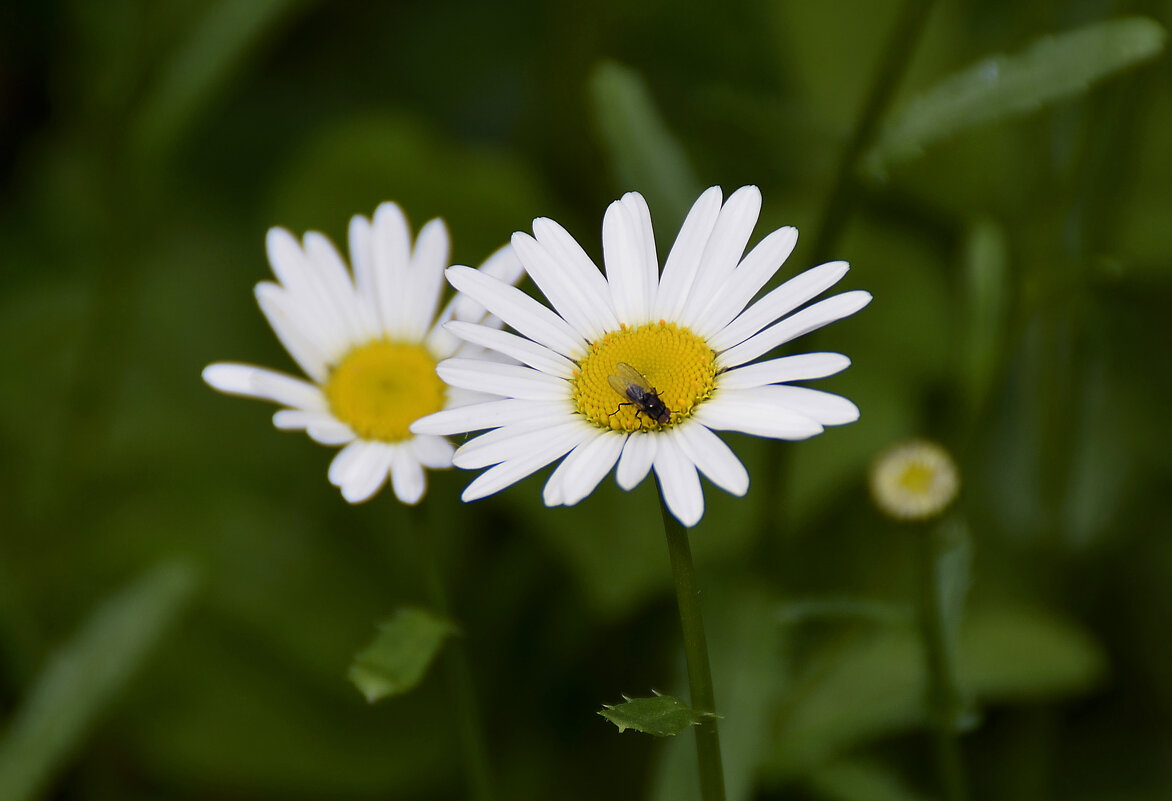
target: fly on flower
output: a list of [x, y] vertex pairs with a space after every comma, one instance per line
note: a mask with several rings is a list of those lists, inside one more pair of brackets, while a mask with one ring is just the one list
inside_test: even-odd
[[[497, 396], [495, 400], [431, 414], [410, 424], [412, 434], [433, 436], [492, 430], [460, 445], [452, 464], [463, 469], [487, 468], [463, 491], [466, 502], [493, 494], [558, 460], [542, 492], [546, 505], [574, 505], [587, 496], [613, 467], [620, 488], [631, 490], [654, 469], [666, 506], [686, 527], [697, 525], [705, 508], [699, 473], [734, 496], [747, 493], [749, 472], [715, 431], [736, 431], [773, 439], [800, 440], [819, 434], [827, 427], [855, 422], [860, 412], [849, 399], [795, 384], [844, 371], [851, 361], [838, 353], [808, 353], [761, 359], [783, 344], [863, 309], [872, 296], [856, 289], [813, 301], [847, 274], [846, 262], [831, 262], [809, 269], [760, 295], [797, 243], [797, 231], [789, 226], [771, 232], [745, 253], [762, 204], [759, 189], [748, 185], [724, 200], [718, 186], [705, 191], [693, 206], [660, 270], [649, 208], [640, 194], [631, 192], [609, 206], [602, 223], [604, 274], [566, 230], [546, 217], [533, 221], [533, 235], [515, 233], [512, 247], [549, 306], [510, 285], [459, 266], [445, 272], [451, 285], [503, 320], [510, 330], [489, 329], [475, 323], [451, 322], [445, 328], [456, 336], [518, 362], [511, 364], [453, 357], [438, 365], [437, 374], [451, 386]], [[616, 391], [632, 408], [616, 409]]]
[[[611, 387], [629, 402], [621, 403], [619, 407], [630, 405], [636, 407], [636, 415], [643, 412], [660, 424], [670, 423], [672, 413], [658, 396], [658, 392], [653, 388], [644, 376], [628, 363], [620, 361], [616, 364], [614, 373], [608, 375], [607, 380]], [[618, 408], [612, 415], [618, 412]]]

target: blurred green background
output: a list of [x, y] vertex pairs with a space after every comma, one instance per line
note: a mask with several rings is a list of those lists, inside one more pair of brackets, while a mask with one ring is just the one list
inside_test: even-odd
[[[729, 437], [754, 480], [745, 500], [707, 486], [708, 513], [692, 535], [709, 627], [731, 799], [903, 800], [936, 797], [915, 628], [909, 624], [914, 533], [881, 518], [866, 497], [865, 468], [879, 450], [909, 435], [937, 438], [957, 455], [965, 488], [952, 523], [967, 530], [973, 552], [953, 580], [968, 592], [960, 629], [960, 676], [975, 713], [962, 744], [974, 798], [1151, 801], [1172, 798], [1172, 475], [1167, 408], [1172, 342], [1172, 69], [1162, 49], [1170, 2], [849, 1], [694, 4], [619, 2], [314, 3], [309, 0], [26, 2], [0, 8], [0, 797], [88, 800], [464, 799], [451, 700], [439, 673], [409, 694], [370, 706], [345, 679], [349, 662], [394, 607], [425, 602], [414, 526], [439, 552], [482, 702], [499, 799], [692, 798], [691, 734], [667, 742], [616, 729], [596, 714], [603, 704], [656, 690], [682, 693], [678, 626], [653, 485], [623, 494], [609, 478], [580, 508], [544, 510], [537, 478], [468, 508], [456, 500], [470, 474], [434, 473], [421, 516], [412, 520], [388, 492], [354, 509], [325, 481], [329, 450], [271, 427], [269, 406], [216, 395], [198, 377], [205, 363], [231, 359], [295, 370], [258, 313], [250, 289], [269, 275], [262, 238], [272, 224], [343, 238], [349, 216], [397, 199], [416, 227], [437, 214], [449, 221], [456, 262], [475, 264], [538, 215], [559, 219], [597, 260], [604, 206], [630, 188], [646, 192], [663, 252], [699, 189], [759, 184], [765, 203], [755, 239], [785, 223], [804, 232], [785, 275], [834, 257], [853, 264], [844, 286], [873, 292], [869, 309], [794, 346], [846, 352], [854, 367], [822, 385], [857, 402], [861, 422], [795, 445]], [[779, 476], [762, 468], [770, 448], [783, 450]], [[766, 535], [754, 523], [763, 509], [775, 516]]]

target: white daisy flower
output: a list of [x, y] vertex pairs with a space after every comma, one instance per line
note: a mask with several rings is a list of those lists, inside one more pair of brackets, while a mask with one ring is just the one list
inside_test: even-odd
[[948, 451], [938, 444], [927, 440], [913, 440], [892, 447], [880, 455], [872, 466], [869, 483], [873, 499], [882, 512], [896, 519], [912, 521], [926, 520], [940, 515], [957, 496], [960, 486], [959, 472]]
[[[353, 276], [329, 238], [317, 232], [307, 232], [301, 244], [284, 228], [271, 228], [266, 239], [267, 255], [278, 281], [258, 283], [255, 292], [260, 308], [284, 347], [310, 381], [265, 368], [225, 362], [211, 364], [201, 373], [205, 381], [220, 392], [272, 401], [283, 407], [272, 418], [278, 430], [303, 430], [318, 443], [343, 447], [329, 466], [328, 477], [350, 504], [370, 499], [390, 477], [395, 494], [402, 503], [418, 504], [426, 489], [425, 469], [450, 468], [454, 448], [441, 436], [411, 433], [409, 427], [417, 418], [484, 397], [446, 386], [436, 374], [436, 363], [454, 355], [484, 355], [481, 349], [461, 341], [442, 327], [449, 320], [469, 324], [486, 322], [487, 311], [469, 297], [457, 296], [436, 316], [450, 249], [449, 234], [439, 218], [424, 225], [414, 243], [404, 212], [395, 203], [382, 203], [370, 219], [353, 216], [348, 230]], [[523, 268], [508, 245], [491, 256], [476, 274], [507, 287], [516, 282]]]
[[738, 431], [770, 438], [798, 440], [858, 419], [858, 407], [841, 397], [788, 383], [833, 375], [850, 365], [845, 355], [817, 352], [749, 363], [784, 343], [858, 311], [872, 299], [867, 291], [846, 292], [794, 311], [838, 281], [849, 270], [845, 262], [831, 262], [802, 273], [750, 304], [796, 246], [797, 231], [790, 226], [771, 233], [741, 259], [761, 208], [760, 190], [748, 185], [724, 202], [718, 186], [705, 191], [691, 208], [660, 275], [649, 211], [641, 194], [629, 193], [608, 208], [603, 223], [604, 276], [564, 228], [544, 217], [533, 221], [534, 237], [520, 232], [512, 237], [513, 249], [553, 309], [503, 282], [461, 266], [447, 270], [448, 281], [506, 322], [516, 334], [459, 320], [446, 326], [456, 336], [522, 362], [507, 366], [454, 357], [438, 365], [439, 375], [452, 386], [500, 396], [497, 400], [440, 412], [414, 422], [413, 433], [435, 435], [494, 429], [460, 446], [452, 462], [463, 469], [487, 468], [462, 493], [465, 501], [486, 497], [563, 457], [543, 489], [546, 505], [573, 505], [587, 497], [617, 462], [617, 484], [630, 491], [654, 469], [667, 507], [686, 527], [698, 523], [705, 507], [698, 472], [733, 495], [744, 495], [750, 481], [745, 467], [714, 431]]

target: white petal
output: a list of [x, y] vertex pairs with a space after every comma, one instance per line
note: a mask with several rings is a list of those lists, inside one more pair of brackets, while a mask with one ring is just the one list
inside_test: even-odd
[[446, 329], [464, 340], [506, 355], [542, 372], [569, 380], [576, 368], [575, 364], [559, 354], [537, 343], [508, 332], [471, 323], [452, 321], [447, 324]]
[[655, 261], [653, 240], [650, 244], [646, 241], [651, 235], [650, 220], [645, 203], [637, 193], [628, 193], [623, 199], [613, 202], [606, 211], [603, 223], [603, 253], [612, 304], [620, 323], [639, 325], [649, 320], [652, 306], [651, 280], [647, 276], [658, 276], [658, 266]]
[[392, 339], [403, 338], [405, 327], [405, 305], [404, 300], [408, 267], [410, 263], [411, 239], [407, 220], [401, 208], [395, 203], [385, 202], [376, 209], [373, 220], [373, 260], [377, 305], [383, 332]]
[[701, 487], [695, 465], [686, 457], [678, 441], [678, 431], [670, 429], [659, 436], [660, 440], [653, 464], [663, 499], [671, 513], [686, 527], [692, 527], [698, 523], [703, 514], [704, 504]]
[[701, 268], [697, 273], [683, 310], [677, 319], [681, 324], [692, 326], [701, 319], [701, 313], [719, 289], [728, 281], [736, 266], [740, 261], [758, 218], [761, 206], [761, 194], [756, 186], [744, 186], [733, 193], [723, 207], [710, 237], [704, 249]]
[[850, 366], [850, 359], [841, 354], [824, 352], [793, 355], [747, 365], [719, 374], [717, 380], [718, 386], [724, 389], [744, 389], [776, 383], [823, 378], [840, 372]]
[[361, 450], [352, 463], [340, 487], [344, 499], [351, 504], [361, 503], [369, 499], [383, 486], [386, 481], [398, 448], [385, 443], [367, 442], [365, 448]]
[[859, 411], [856, 405], [846, 398], [830, 393], [809, 388], [784, 385], [769, 385], [744, 392], [769, 404], [781, 407], [814, 420], [823, 425], [841, 425], [858, 421]]
[[353, 467], [370, 444], [364, 440], [355, 440], [342, 449], [332, 460], [328, 470], [328, 479], [331, 484], [338, 487], [342, 486], [349, 476]]
[[551, 437], [538, 448], [519, 458], [498, 464], [482, 473], [467, 486], [460, 497], [466, 502], [482, 498], [504, 489], [554, 461], [564, 455], [589, 436], [595, 428], [586, 424], [572, 430], [568, 430], [557, 437]]
[[840, 294], [814, 304], [799, 311], [730, 349], [717, 355], [717, 369], [728, 369], [752, 360], [778, 346], [835, 321], [852, 315], [867, 305], [871, 299], [870, 293], [858, 290]]
[[422, 435], [416, 435], [409, 441], [409, 446], [416, 459], [425, 467], [431, 469], [446, 469], [452, 467], [452, 456], [454, 452], [454, 447], [447, 439], [438, 436]]
[[574, 407], [568, 399], [561, 402], [535, 401], [510, 398], [446, 409], [418, 419], [410, 425], [410, 431], [415, 434], [448, 435], [498, 427], [554, 412], [568, 416], [573, 414]]
[[824, 291], [839, 281], [850, 268], [846, 262], [839, 261], [828, 263], [809, 269], [780, 285], [751, 306], [722, 330], [708, 338], [710, 346], [717, 352], [729, 349], [752, 336], [765, 327]]
[[349, 426], [325, 412], [307, 411], [291, 409], [284, 409], [275, 413], [273, 419], [274, 425], [280, 430], [305, 430], [310, 437], [320, 444], [334, 446], [347, 444], [355, 439], [356, 435]]
[[310, 277], [310, 263], [294, 235], [286, 229], [279, 227], [270, 228], [266, 235], [266, 253], [274, 274], [282, 286], [294, 294], [312, 298], [315, 293]]
[[359, 319], [366, 338], [374, 339], [382, 336], [381, 318], [378, 311], [376, 283], [374, 275], [373, 232], [370, 220], [361, 215], [356, 215], [351, 218], [348, 231], [349, 249], [359, 310]]
[[685, 455], [717, 486], [736, 496], [743, 496], [747, 491], [749, 484], [749, 475], [743, 464], [726, 444], [708, 428], [698, 422], [688, 421], [677, 427], [679, 434], [678, 441]]
[[393, 490], [397, 498], [402, 502], [409, 505], [415, 505], [421, 500], [426, 489], [426, 477], [422, 466], [408, 447], [399, 446], [395, 449], [393, 460], [390, 466], [390, 472]]
[[453, 457], [453, 464], [462, 469], [476, 469], [507, 461], [518, 459], [541, 448], [546, 441], [555, 440], [564, 435], [575, 432], [588, 433], [586, 429], [593, 428], [579, 418], [536, 419], [519, 422], [480, 435], [457, 448]]
[[421, 230], [416, 240], [408, 271], [409, 282], [404, 297], [405, 338], [409, 341], [421, 341], [428, 330], [436, 313], [443, 282], [443, 272], [448, 265], [450, 250], [450, 237], [442, 219], [434, 219], [427, 223]]
[[799, 440], [808, 438], [822, 432], [823, 428], [817, 421], [774, 403], [756, 394], [764, 387], [745, 391], [720, 391], [711, 399], [698, 406], [695, 413], [696, 420], [711, 429], [718, 430], [739, 431], [757, 436], [789, 440]]
[[501, 396], [532, 400], [559, 400], [569, 398], [571, 393], [568, 381], [522, 365], [513, 365], [469, 359], [453, 358], [440, 363], [436, 369], [440, 379], [453, 386]]
[[592, 315], [597, 318], [597, 323], [604, 332], [618, 328], [618, 321], [614, 314], [606, 278], [574, 238], [559, 223], [547, 218], [536, 218], [533, 223], [534, 236], [540, 245], [557, 261], [561, 268], [575, 284], [578, 291], [590, 305]]
[[558, 470], [564, 470], [559, 483], [561, 499], [557, 502], [569, 506], [577, 504], [592, 492], [603, 478], [615, 465], [622, 450], [626, 434], [596, 429], [597, 433], [594, 437], [579, 445], [568, 455]]
[[219, 391], [231, 394], [268, 400], [290, 408], [324, 412], [328, 408], [325, 399], [319, 387], [309, 382], [269, 369], [238, 363], [221, 362], [210, 365], [203, 370], [202, 376], [206, 383]]
[[449, 281], [457, 291], [467, 294], [518, 332], [575, 361], [581, 358], [586, 352], [586, 342], [569, 324], [546, 307], [516, 288], [464, 266], [454, 266], [445, 271]]
[[587, 340], [597, 339], [608, 330], [606, 321], [614, 319], [608, 303], [597, 298], [588, 283], [579, 270], [573, 268], [567, 269], [565, 264], [551, 254], [534, 238], [522, 232], [513, 233], [512, 245], [528, 273], [559, 315]]
[[672, 320], [677, 319], [683, 308], [692, 286], [706, 246], [720, 213], [722, 196], [720, 188], [715, 186], [706, 190], [692, 206], [667, 257], [661, 279], [652, 318]]
[[[523, 265], [510, 244], [506, 244], [488, 257], [476, 270], [483, 275], [491, 277], [509, 285], [515, 285], [524, 273]], [[467, 294], [456, 294], [451, 303], [451, 319], [473, 322], [480, 322], [488, 312], [484, 307]]]
[[257, 285], [255, 292], [258, 304], [278, 339], [301, 369], [318, 384], [322, 384], [328, 379], [330, 356], [323, 348], [305, 329], [297, 313], [292, 310], [279, 286], [265, 281]]
[[650, 470], [657, 451], [658, 435], [643, 433], [634, 433], [627, 437], [618, 466], [616, 473], [616, 481], [622, 489], [629, 491], [642, 482]]
[[319, 303], [324, 307], [331, 320], [333, 326], [344, 333], [346, 340], [351, 343], [362, 341], [366, 336], [360, 321], [355, 288], [343, 259], [331, 241], [321, 233], [310, 231], [303, 236], [304, 250], [311, 263], [311, 276]]
[[345, 445], [355, 440], [357, 436], [349, 426], [337, 420], [322, 420], [314, 422], [307, 426], [306, 432], [309, 437], [320, 444], [332, 446]]
[[714, 296], [700, 314], [693, 331], [703, 338], [708, 338], [728, 325], [778, 270], [792, 252], [798, 240], [797, 228], [785, 227], [770, 233], [749, 253], [724, 284], [718, 288]]

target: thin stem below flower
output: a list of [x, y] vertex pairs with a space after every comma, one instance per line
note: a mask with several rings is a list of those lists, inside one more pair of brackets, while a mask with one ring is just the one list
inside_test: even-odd
[[689, 683], [690, 705], [696, 711], [712, 713], [695, 727], [697, 753], [700, 778], [700, 794], [703, 801], [724, 801], [725, 797], [723, 771], [709, 658], [699, 596], [687, 531], [671, 513], [664, 501], [661, 488], [660, 495], [661, 511], [673, 576], [682, 630]]
[[[490, 766], [483, 722], [474, 686], [467, 650], [461, 636], [449, 639], [441, 659], [457, 722], [465, 774], [471, 799], [475, 801], [492, 801], [493, 797]], [[411, 534], [414, 541], [428, 599], [438, 612], [450, 615], [447, 593], [432, 539], [434, 532], [429, 531], [422, 508], [417, 505], [409, 510]]]
[[937, 768], [945, 801], [966, 801], [966, 788], [957, 727], [963, 704], [962, 696], [956, 680], [955, 666], [947, 635], [940, 565], [941, 531], [937, 525], [914, 532], [918, 547], [919, 618], [926, 662], [927, 687], [926, 702], [935, 744]]

